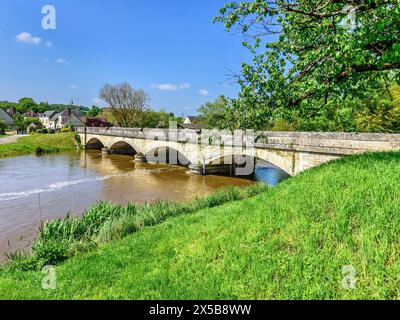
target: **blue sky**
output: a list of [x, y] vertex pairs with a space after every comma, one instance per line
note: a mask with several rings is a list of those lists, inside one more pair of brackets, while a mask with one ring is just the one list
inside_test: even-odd
[[[144, 89], [151, 97], [150, 105], [156, 109], [164, 108], [177, 114], [193, 115], [200, 105], [222, 94], [236, 97], [238, 85], [230, 85], [227, 74], [229, 69], [239, 71], [242, 62], [248, 59], [248, 53], [241, 45], [241, 37], [225, 33], [222, 25], [212, 23], [212, 19], [226, 0], [151, 0], [17, 0], [0, 0], [0, 100], [15, 101], [24, 96], [32, 97], [37, 101], [48, 101], [52, 103], [68, 103], [71, 98], [83, 105], [93, 105], [100, 89], [106, 83], [129, 82], [133, 87]], [[41, 12], [43, 5], [54, 5], [57, 13], [57, 30], [44, 30], [41, 23], [44, 16]]]

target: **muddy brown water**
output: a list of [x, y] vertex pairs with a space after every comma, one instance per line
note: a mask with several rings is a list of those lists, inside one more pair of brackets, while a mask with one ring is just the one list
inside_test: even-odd
[[228, 186], [246, 186], [260, 180], [273, 185], [288, 177], [285, 173], [264, 163], [257, 170], [256, 175], [253, 179], [214, 175], [206, 176], [199, 176], [187, 174], [187, 168], [160, 164], [134, 163], [132, 156], [116, 155], [103, 155], [98, 151], [85, 151], [87, 152], [50, 155], [40, 157], [28, 156], [0, 159], [0, 260], [4, 260], [4, 252], [9, 252], [17, 250], [27, 250], [34, 239], [42, 222], [65, 217], [68, 212], [75, 216], [79, 216], [92, 205], [100, 201], [109, 201], [120, 204], [153, 202], [159, 200], [173, 200], [178, 201], [191, 199], [197, 196], [207, 195], [218, 189]]

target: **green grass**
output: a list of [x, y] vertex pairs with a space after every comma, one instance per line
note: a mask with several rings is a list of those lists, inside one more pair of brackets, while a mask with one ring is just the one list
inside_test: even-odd
[[41, 153], [52, 153], [75, 150], [76, 146], [75, 135], [74, 133], [58, 133], [56, 134], [36, 134], [18, 139], [18, 141], [12, 143], [4, 144], [0, 145], [0, 158], [3, 157], [16, 156], [30, 154], [35, 154], [39, 149]]
[[[400, 153], [369, 154], [343, 159], [306, 172], [252, 198], [229, 202], [217, 207], [199, 210], [194, 213], [170, 218], [161, 224], [144, 228], [119, 240], [111, 241], [88, 253], [78, 255], [56, 267], [57, 289], [53, 291], [42, 290], [40, 285], [44, 275], [37, 271], [24, 272], [11, 268], [5, 268], [0, 271], [0, 297], [6, 299], [254, 299], [400, 299], [400, 289]], [[342, 285], [342, 267], [349, 265], [355, 267], [357, 283], [354, 290], [345, 290]]]

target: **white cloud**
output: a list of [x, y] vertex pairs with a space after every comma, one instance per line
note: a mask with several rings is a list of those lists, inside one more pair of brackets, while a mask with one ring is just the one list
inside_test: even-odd
[[209, 91], [205, 89], [201, 89], [198, 91], [199, 95], [204, 96], [208, 96], [209, 95]]
[[19, 42], [27, 43], [35, 45], [41, 44], [42, 40], [41, 38], [32, 36], [30, 33], [26, 32], [22, 32], [16, 36], [16, 40]]
[[151, 85], [151, 88], [160, 90], [165, 91], [173, 91], [186, 89], [190, 88], [190, 84], [189, 83], [175, 84], [167, 83], [163, 83], [165, 84], [155, 84]]
[[53, 47], [53, 43], [50, 41], [46, 41], [46, 47], [51, 48]]
[[95, 104], [99, 104], [104, 103], [102, 102], [104, 101], [99, 98], [96, 97], [92, 99], [92, 103]]
[[61, 58], [57, 58], [56, 61], [57, 63], [61, 64], [65, 64], [68, 62], [66, 60]]
[[69, 89], [74, 90], [78, 89], [78, 86], [74, 85], [70, 85], [69, 88]]

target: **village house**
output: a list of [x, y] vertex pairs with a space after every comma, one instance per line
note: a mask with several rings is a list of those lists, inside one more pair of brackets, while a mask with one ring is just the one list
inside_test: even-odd
[[1, 108], [0, 109], [0, 121], [2, 121], [6, 123], [10, 128], [13, 127], [15, 123], [13, 118], [8, 112]]
[[44, 127], [48, 129], [50, 129], [50, 126], [51, 118], [54, 118], [52, 117], [58, 113], [55, 111], [47, 111], [45, 112], [39, 116], [39, 119], [43, 126]]
[[20, 115], [20, 112], [14, 107], [10, 107], [12, 108], [7, 109], [7, 113], [11, 115], [14, 118], [19, 115]]
[[83, 114], [78, 110], [74, 110], [70, 108], [69, 108], [64, 110], [64, 111], [60, 113], [56, 113], [50, 118], [49, 123], [48, 129], [61, 129], [72, 126], [77, 127], [81, 126], [85, 126], [85, 120]]
[[24, 115], [24, 118], [38, 118], [39, 116], [40, 115], [36, 112], [31, 110], [32, 111], [29, 111], [25, 113], [24, 113], [23, 117]]

